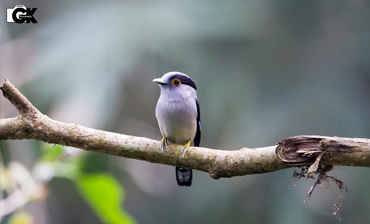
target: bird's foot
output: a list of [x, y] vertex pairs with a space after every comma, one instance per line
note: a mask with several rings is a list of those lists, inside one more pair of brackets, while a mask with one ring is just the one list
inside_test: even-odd
[[191, 142], [189, 141], [188, 141], [182, 150], [183, 154], [183, 158], [185, 154], [190, 146]]
[[165, 137], [163, 137], [161, 141], [161, 152], [163, 153], [164, 150], [167, 146], [167, 138]]

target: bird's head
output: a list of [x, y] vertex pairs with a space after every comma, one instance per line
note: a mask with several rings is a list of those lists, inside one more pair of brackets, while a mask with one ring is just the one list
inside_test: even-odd
[[161, 90], [161, 95], [166, 94], [166, 97], [171, 98], [177, 98], [175, 97], [181, 98], [196, 97], [196, 94], [197, 88], [193, 80], [187, 75], [183, 73], [174, 71], [175, 72], [169, 72], [163, 75], [161, 78], [157, 78], [152, 81], [156, 83], [160, 86]]

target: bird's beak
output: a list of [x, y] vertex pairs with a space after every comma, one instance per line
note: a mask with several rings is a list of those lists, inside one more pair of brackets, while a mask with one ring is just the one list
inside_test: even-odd
[[160, 85], [167, 85], [167, 83], [161, 78], [157, 78], [153, 79], [153, 81], [154, 82]]

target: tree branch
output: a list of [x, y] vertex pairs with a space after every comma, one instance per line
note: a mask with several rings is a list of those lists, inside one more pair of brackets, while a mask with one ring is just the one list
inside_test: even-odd
[[4, 85], [0, 88], [4, 96], [19, 110], [19, 116], [12, 118], [0, 119], [0, 140], [17, 139], [33, 139], [41, 141], [75, 147], [89, 151], [94, 151], [129, 158], [168, 165], [186, 167], [207, 172], [214, 178], [238, 176], [271, 172], [295, 166], [310, 166], [314, 168], [313, 172], [317, 171], [315, 164], [328, 165], [357, 166], [370, 167], [370, 140], [366, 139], [314, 136], [297, 136], [288, 138], [278, 143], [278, 145], [260, 148], [244, 148], [237, 150], [222, 150], [191, 146], [184, 157], [181, 152], [182, 146], [170, 144], [162, 153], [160, 149], [160, 142], [151, 139], [109, 132], [85, 127], [76, 123], [75, 124], [65, 123], [54, 120], [43, 114], [28, 101], [9, 81], [5, 80]]

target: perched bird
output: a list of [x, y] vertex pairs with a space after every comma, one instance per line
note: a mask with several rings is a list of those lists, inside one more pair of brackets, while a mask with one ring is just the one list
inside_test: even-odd
[[[190, 145], [199, 146], [200, 142], [201, 132], [200, 111], [197, 96], [197, 89], [193, 80], [185, 74], [180, 72], [170, 72], [165, 74], [160, 78], [155, 79], [152, 81], [160, 85], [161, 93], [157, 103], [155, 112], [160, 131], [163, 137], [162, 141], [162, 150], [166, 147], [167, 142], [184, 145], [182, 151], [184, 156], [187, 150]], [[184, 168], [176, 167], [176, 179], [179, 186], [190, 186], [192, 182], [192, 170], [188, 168]]]

